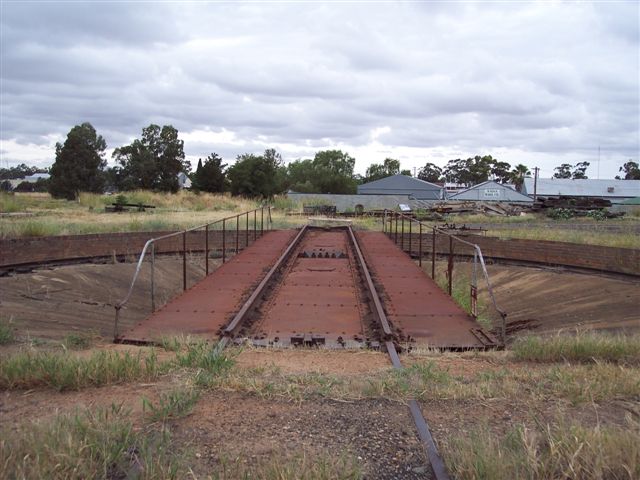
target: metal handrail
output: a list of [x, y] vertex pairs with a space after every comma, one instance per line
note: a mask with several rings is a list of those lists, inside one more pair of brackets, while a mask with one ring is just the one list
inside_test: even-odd
[[[145, 257], [150, 246], [152, 247], [152, 266], [153, 268], [155, 257], [155, 245], [158, 241], [182, 235], [183, 237], [183, 290], [186, 290], [186, 234], [195, 231], [200, 230], [204, 228], [206, 232], [205, 244], [206, 268], [206, 276], [209, 272], [208, 263], [208, 237], [209, 227], [217, 224], [222, 223], [223, 227], [223, 264], [226, 258], [225, 251], [225, 244], [226, 230], [225, 225], [228, 220], [236, 218], [236, 231], [238, 230], [241, 217], [246, 215], [248, 224], [249, 215], [254, 213], [254, 242], [257, 235], [257, 212], [261, 211], [260, 232], [261, 237], [264, 230], [264, 212], [267, 208], [269, 231], [272, 225], [271, 206], [267, 205], [235, 215], [227, 217], [211, 222], [157, 237], [149, 239], [145, 244], [138, 260], [132, 280], [125, 298], [114, 306], [116, 312], [114, 324], [114, 341], [118, 336], [118, 327], [120, 311], [129, 301], [140, 272]], [[154, 271], [152, 267], [151, 283], [152, 287], [151, 297], [152, 305], [152, 312], [155, 311], [154, 284]], [[238, 253], [238, 236], [236, 233], [236, 244], [235, 253]], [[249, 237], [247, 228], [245, 246], [248, 245]]]
[[[436, 232], [446, 235], [450, 238], [449, 267], [451, 272], [452, 259], [453, 251], [451, 241], [455, 240], [474, 249], [474, 266], [471, 286], [472, 290], [471, 294], [472, 300], [472, 315], [477, 316], [475, 309], [475, 301], [476, 301], [474, 289], [477, 289], [476, 268], [476, 257], [480, 263], [485, 283], [494, 308], [501, 317], [501, 341], [504, 346], [506, 338], [506, 319], [507, 313], [498, 307], [481, 249], [479, 245], [465, 240], [444, 230], [440, 227], [427, 225], [417, 219], [400, 212], [393, 211], [385, 209], [383, 220], [383, 232], [386, 233], [386, 220], [388, 212], [392, 213], [396, 220], [396, 229], [394, 242], [397, 243], [398, 229], [397, 218], [401, 216], [402, 220], [401, 245], [404, 245], [404, 217], [410, 221], [409, 226], [413, 222], [417, 223], [420, 227], [420, 238], [422, 235], [422, 227], [424, 226], [433, 230], [432, 274], [432, 277], [435, 281], [435, 238]], [[451, 273], [449, 276], [449, 294], [451, 295], [452, 284]], [[421, 237], [419, 241], [420, 249], [420, 264], [421, 266], [422, 241]], [[391, 227], [389, 233], [393, 230], [393, 222], [390, 222]]]

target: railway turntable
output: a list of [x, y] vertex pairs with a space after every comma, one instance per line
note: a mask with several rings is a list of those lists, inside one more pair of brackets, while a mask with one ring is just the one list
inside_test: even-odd
[[386, 341], [403, 346], [455, 349], [482, 349], [496, 346], [495, 340], [480, 325], [437, 286], [413, 261], [381, 232], [355, 232], [348, 226], [326, 228], [305, 226], [298, 230], [271, 231], [198, 283], [116, 340], [129, 343], [152, 343], [172, 335], [198, 336], [213, 340], [220, 338], [240, 343], [248, 341], [258, 346], [322, 346], [330, 348], [380, 348]]

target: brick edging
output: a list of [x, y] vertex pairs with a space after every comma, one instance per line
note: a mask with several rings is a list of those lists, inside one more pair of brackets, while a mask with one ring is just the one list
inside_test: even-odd
[[[640, 249], [622, 248], [548, 241], [516, 239], [503, 240], [495, 237], [469, 236], [466, 239], [479, 245], [486, 258], [500, 259], [551, 265], [559, 265], [640, 276]], [[129, 255], [138, 256], [146, 241], [171, 232], [129, 232], [6, 239], [0, 239], [0, 269], [8, 269], [21, 266], [64, 261], [75, 261], [92, 258]], [[174, 253], [182, 250], [182, 236], [177, 236], [157, 243], [156, 253]], [[198, 231], [187, 234], [187, 251], [204, 252], [204, 231]], [[222, 231], [210, 231], [209, 236], [209, 246], [211, 251], [222, 250]], [[437, 236], [436, 252], [440, 254], [448, 253], [449, 243], [443, 236]], [[227, 249], [235, 249], [236, 231], [227, 231], [225, 237]], [[432, 248], [431, 234], [424, 234], [422, 240], [423, 254], [428, 254]], [[471, 248], [459, 244], [455, 246], [455, 253], [462, 255], [472, 254]], [[418, 254], [418, 234], [412, 234], [411, 243], [413, 253]], [[240, 248], [244, 246], [246, 231], [239, 230], [238, 241]], [[409, 235], [405, 234], [404, 250], [408, 250]], [[250, 231], [250, 241], [254, 232]]]

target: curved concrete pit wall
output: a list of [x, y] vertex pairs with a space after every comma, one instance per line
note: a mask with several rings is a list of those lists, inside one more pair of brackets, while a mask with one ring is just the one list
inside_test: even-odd
[[[21, 266], [116, 256], [130, 256], [132, 260], [138, 257], [147, 240], [171, 232], [135, 232], [131, 233], [117, 233], [9, 239], [0, 239], [0, 268], [5, 270]], [[486, 258], [492, 258], [550, 265], [559, 265], [640, 276], [640, 249], [634, 249], [544, 241], [514, 239], [504, 240], [492, 237], [469, 236], [465, 239], [478, 244]], [[203, 252], [205, 248], [204, 231], [187, 233], [186, 246], [188, 252]], [[156, 253], [177, 253], [182, 251], [182, 235], [158, 243]], [[210, 231], [209, 236], [209, 251], [222, 251], [222, 231]], [[438, 254], [448, 254], [449, 244], [448, 239], [438, 235], [436, 249]], [[226, 248], [229, 252], [235, 249], [236, 231], [227, 231], [225, 237]], [[431, 234], [424, 234], [422, 240], [423, 255], [428, 256], [432, 248]], [[473, 255], [472, 249], [457, 243], [454, 250], [457, 255]], [[418, 234], [411, 234], [412, 254], [418, 255]], [[239, 249], [244, 248], [247, 236], [246, 231], [240, 230], [238, 237]], [[409, 235], [405, 234], [404, 249], [409, 250]], [[249, 230], [249, 245], [253, 239], [253, 231]]]

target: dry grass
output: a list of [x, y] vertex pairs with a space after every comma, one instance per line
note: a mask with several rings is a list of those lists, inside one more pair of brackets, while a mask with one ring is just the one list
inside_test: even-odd
[[[155, 362], [150, 379], [164, 372], [173, 372], [171, 383], [182, 380], [183, 386], [162, 395], [154, 402], [145, 400], [141, 427], [132, 428], [132, 419], [119, 410], [62, 417], [50, 424], [21, 429], [19, 435], [3, 436], [0, 446], [0, 477], [61, 478], [102, 477], [116, 474], [139, 463], [155, 473], [147, 477], [180, 478], [187, 474], [184, 460], [188, 453], [172, 446], [170, 432], [173, 423], [191, 411], [203, 390], [244, 392], [262, 398], [301, 402], [312, 398], [329, 398], [347, 401], [384, 397], [402, 403], [412, 397], [424, 402], [470, 402], [477, 406], [500, 402], [536, 411], [542, 405], [550, 414], [543, 423], [518, 423], [505, 435], [482, 425], [470, 433], [455, 434], [443, 440], [442, 451], [455, 478], [551, 478], [637, 478], [640, 461], [640, 430], [637, 423], [603, 426], [563, 420], [560, 413], [566, 406], [611, 405], [615, 402], [637, 403], [640, 399], [640, 366], [634, 361], [619, 362], [620, 356], [610, 354], [628, 343], [624, 337], [607, 337], [608, 347], [591, 349], [590, 357], [598, 361], [587, 363], [569, 363], [563, 355], [544, 355], [545, 363], [522, 363], [518, 352], [446, 353], [431, 352], [427, 355], [412, 355], [402, 361], [411, 366], [401, 370], [390, 369], [368, 374], [340, 375], [316, 373], [286, 374], [276, 367], [240, 368], [232, 361], [240, 349], [230, 348], [222, 356], [205, 343], [192, 343], [188, 338], [164, 340], [164, 348], [176, 354], [163, 363]], [[211, 472], [212, 478], [228, 479], [233, 478], [361, 478], [360, 465], [350, 457], [334, 459], [289, 452], [249, 465], [234, 458], [225, 460], [223, 449], [220, 464]], [[65, 378], [64, 372], [97, 371], [77, 363], [62, 369], [57, 352], [41, 353], [52, 357], [50, 368], [43, 368], [31, 359], [18, 370], [23, 379], [22, 383], [2, 384], [2, 388], [30, 388], [49, 385], [58, 388], [59, 382], [30, 381], [39, 369]], [[446, 367], [454, 359], [461, 367], [467, 361], [486, 364], [486, 368], [474, 368], [463, 374], [453, 373]], [[121, 375], [121, 382], [146, 378], [144, 359], [130, 356], [138, 360], [143, 377]], [[0, 367], [6, 372], [14, 356], [1, 359]], [[73, 449], [80, 449], [81, 454], [72, 456]], [[85, 357], [88, 364], [96, 361], [92, 357]], [[132, 460], [131, 452], [135, 452], [138, 460]], [[106, 476], [103, 468], [113, 468]], [[70, 359], [79, 357], [65, 353]]]
[[524, 394], [532, 400], [549, 401], [561, 401], [576, 405], [592, 402], [604, 402], [616, 399], [640, 400], [640, 369], [632, 367], [624, 367], [610, 364], [580, 365], [563, 364], [530, 368], [514, 368], [510, 366], [488, 369], [471, 376], [454, 375], [431, 359], [417, 361], [409, 367], [402, 370], [391, 369], [366, 376], [358, 375], [349, 376], [314, 373], [296, 374], [285, 374], [277, 367], [243, 368], [233, 368], [220, 375], [211, 376], [199, 373], [193, 377], [192, 383], [202, 388], [226, 390], [253, 394], [263, 398], [283, 398], [293, 402], [318, 397], [352, 401], [364, 399], [383, 398], [403, 402], [411, 398], [427, 401], [518, 399]]
[[57, 417], [53, 422], [27, 424], [17, 432], [3, 432], [0, 442], [0, 478], [13, 478], [83, 479], [94, 478], [178, 478], [181, 460], [180, 455], [170, 447], [170, 433], [166, 430], [150, 430], [142, 431], [134, 429], [128, 413], [118, 406]]
[[640, 248], [640, 237], [634, 231], [613, 233], [604, 231], [592, 230], [550, 229], [543, 226], [536, 228], [529, 227], [523, 228], [489, 230], [486, 235], [507, 239], [515, 238], [519, 239], [540, 240], [604, 246], [626, 248]]
[[38, 236], [116, 232], [177, 230], [204, 224], [232, 215], [257, 208], [260, 204], [253, 200], [223, 195], [199, 194], [183, 191], [173, 194], [161, 194], [145, 191], [135, 191], [126, 193], [128, 203], [156, 205], [155, 209], [139, 212], [105, 213], [104, 207], [116, 201], [114, 196], [87, 194], [83, 193], [77, 201], [53, 200], [46, 194], [32, 194], [0, 195], [0, 211], [10, 210], [28, 215], [25, 216], [0, 217], [0, 238], [31, 237]]
[[640, 365], [640, 335], [610, 335], [592, 332], [579, 332], [574, 335], [566, 334], [560, 334], [545, 337], [529, 336], [517, 338], [511, 346], [515, 359], [521, 361], [546, 362], [578, 362], [587, 363], [610, 362], [624, 364]]
[[[0, 441], [0, 478], [36, 478], [59, 479], [124, 478], [155, 479], [196, 478], [191, 469], [194, 459], [189, 458], [190, 452], [177, 446], [172, 439], [171, 426], [166, 420], [180, 418], [196, 402], [196, 396], [177, 394], [173, 397], [181, 399], [153, 408], [154, 423], [136, 426], [131, 414], [118, 405], [93, 411], [88, 410], [71, 415], [64, 415], [46, 423], [26, 423], [17, 431], [3, 431]], [[219, 453], [220, 463], [214, 466], [208, 465], [208, 478], [221, 479], [258, 478], [268, 480], [302, 480], [357, 479], [362, 478], [361, 468], [356, 459], [347, 455], [336, 457], [303, 453], [279, 452], [264, 460], [247, 463], [246, 458], [228, 455], [222, 449]]]
[[479, 427], [470, 433], [456, 434], [447, 442], [442, 454], [456, 479], [483, 479], [506, 480], [524, 478], [533, 480], [632, 479], [640, 478], [640, 425], [630, 420], [628, 428], [595, 426], [587, 427], [559, 419], [552, 424], [538, 424], [536, 428], [528, 428], [524, 425], [517, 425], [504, 436], [495, 435], [488, 427]]

